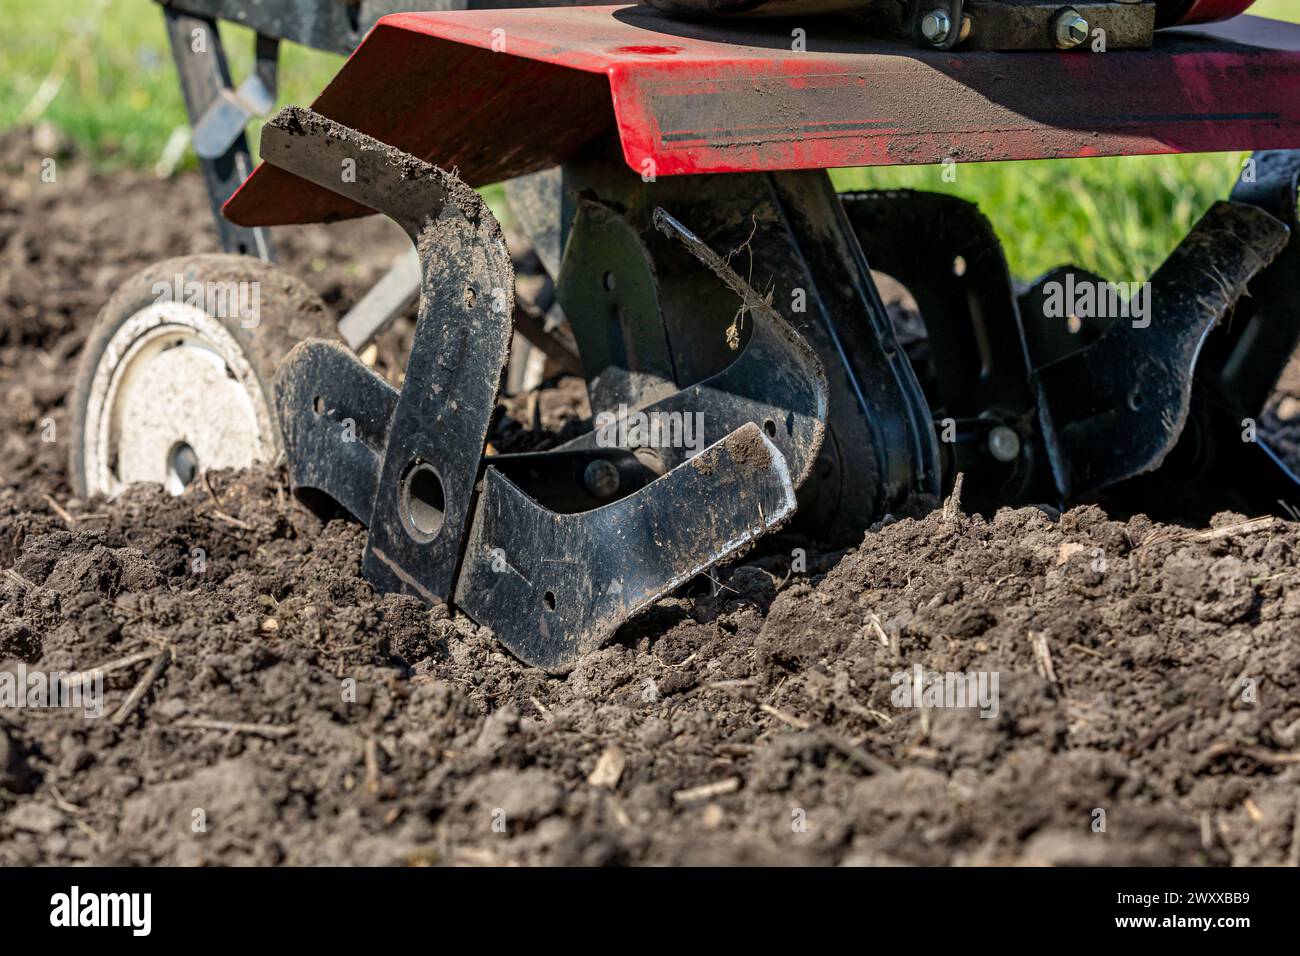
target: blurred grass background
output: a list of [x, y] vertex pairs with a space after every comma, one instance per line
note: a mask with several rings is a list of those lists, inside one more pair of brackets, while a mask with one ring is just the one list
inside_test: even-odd
[[[1007, 248], [1013, 272], [1028, 279], [1068, 260], [1118, 281], [1146, 278], [1214, 200], [1225, 197], [1240, 171], [1243, 154], [1203, 155], [960, 165], [954, 182], [945, 182], [942, 167], [900, 167], [836, 171], [833, 175], [839, 189], [912, 188], [953, 193], [978, 203], [991, 218]], [[6, 29], [0, 33], [0, 130], [47, 121], [73, 140], [82, 154], [103, 168], [153, 168], [173, 132], [185, 122], [184, 108], [159, 9], [148, 0], [0, 0]], [[280, 102], [308, 104], [338, 69], [342, 58], [286, 44], [282, 49]], [[251, 31], [225, 24], [221, 25], [237, 82], [252, 66]], [[1258, 0], [1252, 13], [1300, 22], [1298, 0]]]
[[[160, 9], [152, 0], [0, 0], [6, 29], [0, 32], [0, 129], [45, 119], [74, 140], [82, 152], [103, 168], [153, 167], [173, 130], [186, 122], [185, 108]], [[341, 57], [284, 43], [281, 48], [280, 103], [310, 103], [342, 64]], [[221, 31], [236, 84], [250, 71], [253, 60], [253, 31], [221, 23]]]

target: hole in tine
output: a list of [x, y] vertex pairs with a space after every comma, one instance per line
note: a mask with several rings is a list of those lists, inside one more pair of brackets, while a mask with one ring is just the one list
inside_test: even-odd
[[399, 510], [409, 533], [417, 540], [427, 542], [437, 536], [443, 524], [446, 503], [443, 485], [435, 470], [426, 463], [417, 461], [408, 470], [401, 483]]

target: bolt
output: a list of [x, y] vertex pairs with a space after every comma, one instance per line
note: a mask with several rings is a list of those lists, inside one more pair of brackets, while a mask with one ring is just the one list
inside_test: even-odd
[[988, 437], [988, 449], [992, 456], [1000, 462], [1009, 463], [1014, 461], [1019, 457], [1021, 446], [1020, 439], [1016, 431], [1006, 425], [998, 425], [991, 430]]
[[1077, 48], [1086, 42], [1090, 35], [1090, 24], [1076, 9], [1068, 8], [1059, 14], [1055, 22], [1055, 36], [1056, 44], [1059, 49], [1066, 50]]
[[620, 479], [618, 468], [611, 462], [605, 459], [595, 459], [588, 464], [584, 472], [584, 483], [590, 494], [597, 498], [606, 499], [611, 497], [619, 491]]
[[935, 9], [925, 15], [922, 20], [921, 29], [924, 36], [930, 43], [937, 46], [945, 43], [951, 34], [952, 22], [949, 13], [943, 9]]

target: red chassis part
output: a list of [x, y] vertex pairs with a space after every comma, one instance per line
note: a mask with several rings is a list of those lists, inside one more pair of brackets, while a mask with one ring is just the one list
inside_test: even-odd
[[[791, 52], [790, 25], [755, 21], [719, 24], [674, 20], [646, 8], [607, 6], [397, 14], [381, 20], [313, 106], [317, 112], [483, 185], [554, 165], [608, 129], [616, 129], [629, 167], [659, 176], [861, 166], [1292, 148], [1300, 148], [1300, 26], [1242, 16], [1220, 27], [1187, 28], [1159, 35], [1154, 49], [1105, 54], [1037, 52], [932, 52], [849, 34], [841, 20], [810, 21], [806, 52]], [[248, 227], [329, 220], [368, 214], [371, 210], [264, 163], [225, 207], [229, 220]]]
[[1255, 0], [1193, 0], [1191, 7], [1185, 11], [1177, 22], [1182, 23], [1198, 23], [1224, 20], [1243, 13], [1254, 4]]

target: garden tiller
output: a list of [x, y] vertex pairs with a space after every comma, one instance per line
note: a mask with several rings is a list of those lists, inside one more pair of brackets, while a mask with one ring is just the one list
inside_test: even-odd
[[[1249, 0], [1043, 2], [1027, 0], [655, 0], [651, 6], [541, 7], [396, 13], [379, 19], [311, 109], [285, 108], [262, 129], [260, 166], [224, 206], [226, 246], [265, 251], [265, 227], [385, 214], [405, 230], [418, 257], [419, 319], [400, 388], [379, 377], [354, 354], [392, 315], [392, 297], [343, 331], [298, 281], [247, 255], [175, 259], [132, 280], [105, 309], [83, 365], [73, 472], [84, 491], [111, 493], [132, 480], [159, 480], [180, 491], [200, 469], [286, 455], [291, 485], [312, 505], [342, 508], [368, 527], [363, 570], [377, 587], [456, 605], [526, 662], [561, 671], [661, 596], [788, 523], [818, 542], [857, 542], [874, 521], [928, 510], [960, 480], [966, 508], [1091, 500], [1197, 520], [1225, 508], [1264, 514], [1300, 504], [1299, 486], [1252, 427], [1300, 336], [1300, 240], [1296, 240], [1300, 147], [1300, 27], [1240, 15]], [[947, 195], [902, 190], [836, 194], [829, 168], [1254, 149], [1229, 200], [1214, 205], [1142, 288], [1110, 310], [1062, 306], [1060, 290], [1114, 290], [1100, 277], [1068, 265], [1028, 284], [1014, 282], [990, 224], [973, 204]], [[551, 451], [495, 455], [487, 442], [519, 312], [512, 261], [496, 218], [474, 188], [504, 181], [511, 208], [553, 281], [558, 349], [575, 348], [594, 416], [592, 429]], [[382, 4], [179, 0], [165, 5], [175, 36], [224, 16], [259, 31], [259, 79], [233, 89], [223, 67], [177, 52], [214, 197], [239, 174], [242, 126], [273, 83], [278, 38], [349, 49]], [[177, 271], [196, 289], [259, 281], [259, 316], [213, 314], [211, 299], [156, 295]], [[877, 290], [883, 274], [910, 291], [925, 329], [901, 329]]]

